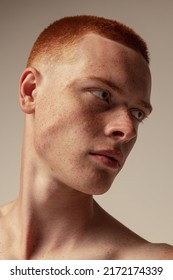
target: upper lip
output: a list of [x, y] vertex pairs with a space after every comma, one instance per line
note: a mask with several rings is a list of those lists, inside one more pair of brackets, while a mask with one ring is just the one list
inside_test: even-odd
[[106, 156], [112, 158], [117, 161], [118, 161], [119, 165], [121, 166], [123, 163], [123, 156], [122, 152], [118, 149], [114, 150], [107, 150], [103, 149], [105, 150], [97, 150], [90, 153], [96, 155], [101, 155]]

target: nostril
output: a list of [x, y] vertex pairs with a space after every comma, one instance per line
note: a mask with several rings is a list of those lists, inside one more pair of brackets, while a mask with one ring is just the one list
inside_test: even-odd
[[118, 136], [119, 137], [123, 137], [124, 135], [125, 134], [121, 131], [115, 131], [114, 130], [113, 135], [117, 137]]

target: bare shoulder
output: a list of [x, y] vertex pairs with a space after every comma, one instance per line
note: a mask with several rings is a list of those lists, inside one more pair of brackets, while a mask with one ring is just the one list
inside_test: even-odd
[[144, 260], [173, 260], [173, 246], [166, 244], [162, 243], [160, 244], [145, 242], [143, 245], [139, 246], [135, 246], [131, 248], [127, 248], [127, 249], [122, 256], [122, 259], [135, 260], [135, 259]]
[[11, 221], [10, 216], [11, 215], [9, 215], [12, 209], [13, 209], [13, 204], [14, 206], [15, 201], [12, 201], [6, 204], [1, 206], [0, 209], [0, 233], [2, 233], [8, 226], [8, 222], [10, 218]]
[[[97, 240], [102, 240], [102, 244], [106, 244], [104, 250], [112, 253], [109, 255], [110, 259], [139, 260], [173, 260], [173, 246], [166, 244], [162, 243], [162, 244], [151, 243], [137, 234], [127, 227], [122, 224], [103, 210], [103, 209], [98, 208], [99, 212], [99, 216], [101, 221], [101, 229], [97, 230]], [[97, 242], [94, 243], [97, 244]]]
[[[98, 213], [97, 218], [97, 223], [98, 227], [96, 228], [96, 232], [95, 236], [98, 238], [95, 241], [95, 245], [99, 248], [100, 248], [100, 243], [102, 248], [104, 252], [109, 252], [108, 256], [105, 256], [105, 259], [133, 259], [133, 255], [137, 252], [137, 248], [141, 248], [146, 244], [148, 244], [148, 242], [140, 236], [124, 225], [112, 216], [99, 206], [97, 204], [97, 209]], [[133, 254], [131, 253], [134, 252]]]
[[16, 201], [12, 201], [8, 203], [1, 206], [0, 207], [0, 219], [8, 214], [11, 209], [13, 206], [15, 202]]
[[13, 258], [11, 253], [14, 246], [14, 242], [15, 238], [14, 232], [12, 230], [13, 225], [14, 227], [15, 222], [13, 214], [13, 209], [15, 202], [16, 201], [13, 201], [0, 207], [0, 260], [11, 259]]

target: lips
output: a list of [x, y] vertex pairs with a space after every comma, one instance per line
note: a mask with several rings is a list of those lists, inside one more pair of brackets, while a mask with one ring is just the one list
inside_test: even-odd
[[123, 156], [121, 152], [122, 151], [116, 150], [100, 150], [98, 151], [94, 151], [90, 153], [95, 159], [96, 160], [105, 165], [109, 167], [114, 169], [118, 169], [122, 166], [123, 162]]

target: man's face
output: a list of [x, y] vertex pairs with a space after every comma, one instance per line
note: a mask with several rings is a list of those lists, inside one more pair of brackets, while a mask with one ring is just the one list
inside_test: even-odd
[[114, 179], [121, 169], [136, 140], [138, 126], [143, 117], [148, 114], [147, 104], [149, 104], [151, 81], [148, 66], [143, 57], [135, 51], [120, 44], [95, 34], [87, 34], [82, 39], [79, 44], [75, 47], [73, 59], [63, 62], [57, 62], [55, 61], [41, 67], [42, 79], [37, 89], [38, 93], [36, 101], [35, 116], [35, 135], [34, 141], [36, 150], [48, 169], [50, 175], [58, 182], [82, 192], [90, 194], [101, 194], [108, 190]]

